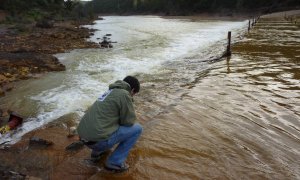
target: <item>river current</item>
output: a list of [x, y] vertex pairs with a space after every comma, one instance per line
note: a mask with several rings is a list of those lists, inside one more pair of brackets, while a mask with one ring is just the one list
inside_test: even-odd
[[[245, 37], [248, 21], [225, 21], [177, 19], [165, 19], [154, 16], [132, 16], [126, 17], [108, 16], [92, 25], [86, 26], [97, 30], [89, 40], [99, 42], [104, 35], [110, 34], [111, 41], [117, 42], [112, 49], [84, 49], [56, 55], [67, 68], [65, 72], [49, 73], [37, 79], [20, 82], [18, 88], [1, 98], [0, 105], [15, 110], [28, 117], [22, 127], [12, 134], [1, 137], [1, 142], [15, 143], [26, 133], [64, 116], [74, 118], [76, 125], [85, 111], [99, 95], [106, 91], [109, 84], [128, 75], [136, 75], [141, 82], [141, 92], [134, 99], [139, 120], [144, 127], [144, 133], [129, 159], [134, 163], [134, 170], [129, 179], [199, 179], [203, 178], [246, 179], [260, 178], [299, 179], [300, 135], [299, 108], [300, 104], [299, 71], [299, 29], [284, 23], [277, 25], [288, 29], [281, 34], [272, 32], [278, 30], [268, 23], [267, 28], [259, 28], [252, 32], [251, 38]], [[233, 49], [233, 55], [220, 61], [211, 61], [225, 51], [228, 30], [233, 33], [233, 42], [239, 42]], [[290, 39], [282, 41], [287, 33], [291, 34]]]

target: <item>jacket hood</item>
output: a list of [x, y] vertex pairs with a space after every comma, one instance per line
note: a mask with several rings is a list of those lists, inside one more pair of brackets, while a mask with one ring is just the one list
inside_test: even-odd
[[120, 80], [119, 80], [114, 83], [109, 85], [109, 89], [123, 89], [129, 91], [127, 92], [131, 92], [131, 88], [129, 84], [127, 82]]

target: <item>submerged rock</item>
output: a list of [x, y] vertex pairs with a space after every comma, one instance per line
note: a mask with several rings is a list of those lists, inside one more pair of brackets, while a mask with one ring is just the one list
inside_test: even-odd
[[76, 141], [72, 143], [65, 148], [65, 150], [70, 151], [75, 151], [79, 150], [84, 147], [84, 143], [81, 141]]
[[3, 86], [3, 90], [6, 91], [10, 91], [14, 89], [14, 85], [12, 84], [6, 84]]
[[31, 139], [30, 137], [29, 145], [31, 146], [46, 147], [53, 145], [53, 142], [51, 141], [42, 139], [38, 137], [32, 137]]
[[115, 43], [109, 40], [111, 39], [107, 37], [107, 35], [111, 36], [111, 34], [108, 34], [101, 39], [104, 39], [100, 42], [99, 43], [101, 48], [112, 48], [113, 47], [112, 43]]

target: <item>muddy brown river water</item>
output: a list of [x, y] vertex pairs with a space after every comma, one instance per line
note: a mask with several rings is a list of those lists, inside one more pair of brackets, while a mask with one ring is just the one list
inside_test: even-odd
[[[300, 85], [300, 33], [299, 28], [285, 22], [271, 22], [263, 18], [258, 25], [253, 29], [244, 41], [235, 45], [233, 49], [234, 54], [229, 59], [216, 63], [205, 73], [199, 73], [196, 81], [188, 92], [182, 96], [182, 100], [167, 113], [158, 117], [158, 121], [147, 130], [139, 146], [141, 158], [138, 162], [136, 179], [150, 178], [148, 179], [300, 179]], [[283, 27], [284, 30], [278, 30], [278, 26]]]

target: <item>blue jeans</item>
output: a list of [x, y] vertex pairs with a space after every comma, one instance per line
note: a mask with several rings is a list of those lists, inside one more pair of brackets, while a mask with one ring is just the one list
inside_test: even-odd
[[117, 131], [116, 131], [106, 140], [100, 141], [93, 145], [87, 146], [94, 151], [92, 153], [108, 151], [110, 149], [116, 144], [119, 144], [116, 148], [108, 158], [106, 163], [121, 166], [125, 161], [128, 155], [130, 150], [135, 144], [142, 132], [142, 126], [137, 123], [131, 126], [120, 126]]

